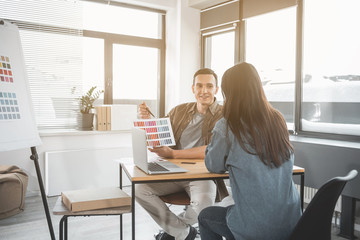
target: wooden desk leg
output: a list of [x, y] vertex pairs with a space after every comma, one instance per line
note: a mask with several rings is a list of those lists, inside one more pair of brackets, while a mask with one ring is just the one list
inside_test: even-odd
[[135, 240], [135, 184], [132, 182], [132, 209], [132, 239]]

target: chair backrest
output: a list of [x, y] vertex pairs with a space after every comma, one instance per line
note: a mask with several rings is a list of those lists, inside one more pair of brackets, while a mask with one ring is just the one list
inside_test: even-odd
[[305, 210], [302, 216], [295, 227], [289, 239], [290, 240], [331, 240], [331, 228], [332, 218], [334, 210], [336, 203], [344, 188], [346, 183], [356, 177], [358, 173], [356, 170], [352, 170], [344, 177], [336, 177], [331, 179], [321, 186]]

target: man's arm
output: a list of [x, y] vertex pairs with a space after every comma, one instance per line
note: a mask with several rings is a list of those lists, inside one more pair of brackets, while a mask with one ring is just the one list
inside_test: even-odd
[[182, 159], [180, 158], [189, 159], [204, 159], [205, 157], [205, 151], [207, 146], [205, 145], [203, 146], [197, 147], [189, 149], [175, 150], [165, 146], [150, 148], [149, 150], [152, 152], [156, 153], [158, 156], [166, 158], [171, 158]]

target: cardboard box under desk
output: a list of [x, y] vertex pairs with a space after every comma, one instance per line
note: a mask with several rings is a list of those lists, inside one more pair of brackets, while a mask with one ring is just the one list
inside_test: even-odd
[[127, 194], [117, 187], [110, 187], [108, 188], [102, 188], [92, 189], [78, 190], [62, 192], [62, 200], [64, 204], [70, 211], [75, 212], [93, 210], [98, 209], [111, 208], [125, 206], [131, 206], [131, 197]]

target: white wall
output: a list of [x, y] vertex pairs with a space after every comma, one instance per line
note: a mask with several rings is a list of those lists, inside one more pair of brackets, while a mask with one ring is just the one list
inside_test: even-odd
[[[39, 163], [43, 181], [45, 184], [45, 153], [47, 152], [76, 150], [87, 149], [107, 149], [111, 150], [115, 148], [122, 149], [124, 153], [118, 157], [131, 157], [131, 136], [129, 131], [101, 132], [88, 132], [72, 132], [62, 133], [61, 135], [54, 133], [50, 134], [46, 133], [41, 133], [42, 146], [37, 146], [37, 150], [39, 158]], [[39, 194], [39, 186], [34, 163], [30, 158], [31, 153], [30, 149], [25, 149], [16, 151], [0, 152], [0, 165], [16, 165], [25, 171], [29, 177], [29, 182], [27, 190], [27, 196]], [[74, 170], [79, 172], [79, 178], [81, 178], [81, 172], [87, 170], [87, 164], [82, 167]], [[66, 178], [68, 172], [59, 173], [59, 176]], [[114, 159], [99, 159], [99, 161], [104, 160], [111, 161]]]
[[193, 75], [200, 67], [201, 42], [200, 33], [200, 10], [187, 7], [187, 1], [177, 0], [176, 8], [172, 9], [167, 12], [167, 37], [166, 42], [167, 46], [166, 59], [166, 107], [165, 111], [166, 113], [173, 107], [181, 103], [192, 101], [195, 101], [191, 88]]
[[178, 104], [191, 101], [195, 101], [191, 88], [193, 75], [200, 67], [201, 42], [200, 31], [200, 10], [194, 8], [188, 7], [188, 1], [184, 0], [118, 0], [116, 1], [143, 5], [149, 7], [166, 10], [166, 80], [165, 113]]

